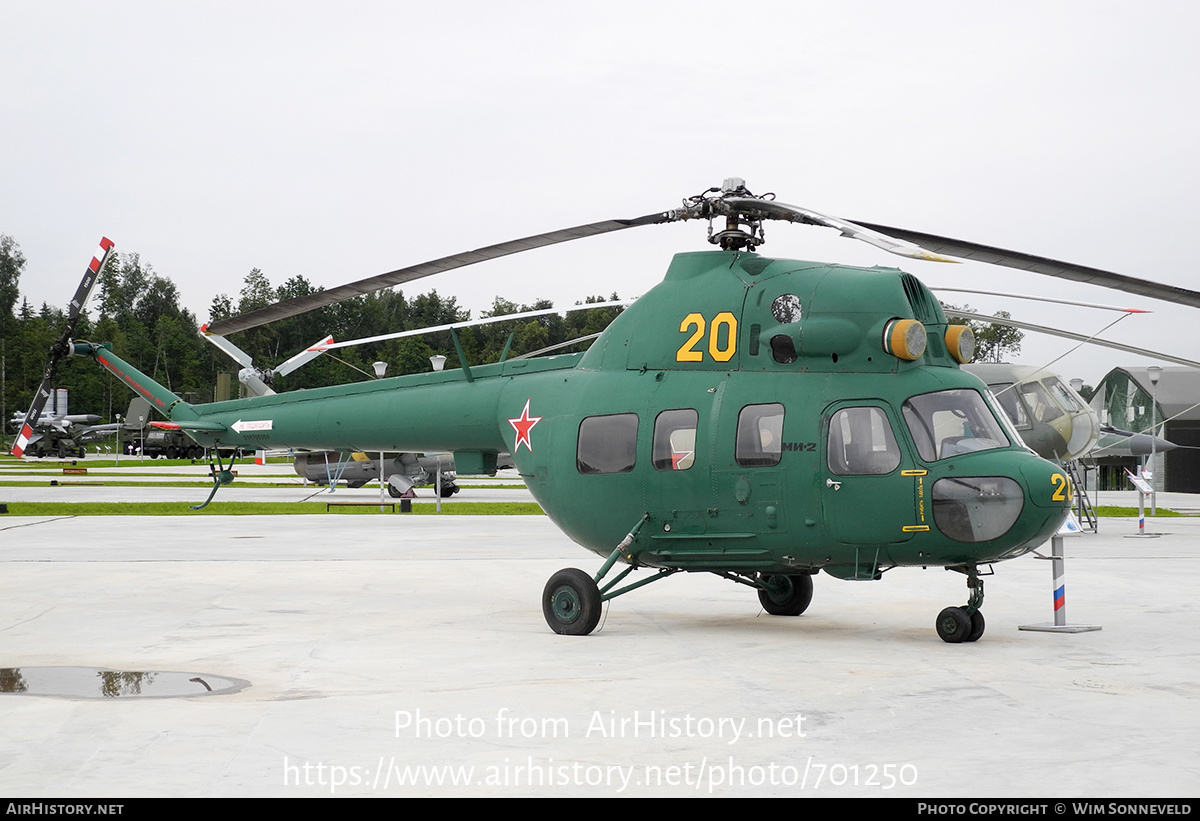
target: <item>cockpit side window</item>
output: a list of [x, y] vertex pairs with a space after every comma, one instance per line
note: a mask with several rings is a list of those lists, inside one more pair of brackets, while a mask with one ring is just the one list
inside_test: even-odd
[[889, 473], [899, 467], [901, 456], [890, 422], [881, 408], [868, 406], [839, 409], [830, 419], [827, 446], [827, 464], [830, 471], [838, 475], [877, 475]]
[[979, 393], [965, 388], [931, 393], [912, 397], [903, 404], [902, 413], [922, 459], [931, 462], [964, 453], [1006, 447], [1011, 444], [1000, 423]]
[[1019, 429], [1026, 429], [1030, 427], [1030, 421], [1024, 405], [1013, 383], [997, 383], [999, 384], [988, 385], [994, 397], [1015, 427]]

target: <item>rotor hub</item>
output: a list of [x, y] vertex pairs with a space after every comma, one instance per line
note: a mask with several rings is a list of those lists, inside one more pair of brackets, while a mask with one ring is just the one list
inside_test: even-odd
[[[680, 215], [681, 219], [700, 218], [709, 220], [708, 242], [726, 250], [747, 250], [752, 251], [765, 242], [761, 216], [750, 212], [746, 207], [747, 201], [773, 201], [775, 195], [756, 196], [746, 188], [744, 179], [737, 177], [725, 178], [720, 187], [714, 187], [684, 200], [684, 208]], [[724, 230], [714, 230], [713, 221], [721, 217], [725, 218]]]

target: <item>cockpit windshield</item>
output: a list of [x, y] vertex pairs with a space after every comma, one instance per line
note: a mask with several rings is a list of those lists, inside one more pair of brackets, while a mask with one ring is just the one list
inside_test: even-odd
[[1043, 380], [1043, 383], [1064, 409], [1071, 413], [1076, 413], [1085, 410], [1073, 393], [1056, 377], [1050, 376]]
[[979, 393], [968, 389], [954, 389], [915, 396], [906, 401], [902, 408], [903, 416], [922, 459], [930, 462], [965, 453], [1005, 447], [1011, 444], [998, 419]]
[[1035, 421], [1047, 424], [1063, 415], [1063, 411], [1057, 402], [1053, 399], [1042, 384], [1036, 381], [1029, 381], [1021, 384], [1020, 389]]

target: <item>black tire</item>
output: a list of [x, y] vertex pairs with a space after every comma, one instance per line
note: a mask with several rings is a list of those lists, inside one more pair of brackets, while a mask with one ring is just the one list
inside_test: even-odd
[[441, 494], [442, 498], [449, 498], [453, 495], [458, 492], [459, 488], [455, 485], [449, 485], [443, 484], [441, 488]]
[[780, 588], [779, 593], [760, 588], [758, 592], [759, 601], [765, 611], [771, 615], [786, 616], [797, 616], [805, 612], [811, 602], [813, 591], [813, 582], [810, 573], [799, 575], [773, 575], [764, 577], [763, 581]]
[[393, 498], [400, 498], [403, 493], [389, 483], [387, 487], [388, 494]]
[[591, 576], [575, 568], [559, 570], [548, 580], [543, 593], [543, 613], [547, 623], [554, 632], [564, 635], [586, 635], [591, 633], [599, 622], [601, 611], [601, 596], [597, 585]]
[[971, 629], [964, 641], [967, 642], [975, 642], [982, 636], [985, 630], [985, 620], [981, 611], [977, 610], [971, 617]]
[[960, 643], [966, 640], [972, 629], [972, 621], [963, 608], [959, 607], [949, 607], [940, 612], [936, 622], [936, 629], [939, 636], [944, 641], [950, 643]]
[[63, 459], [67, 458], [68, 452], [65, 443], [60, 442], [57, 447], [57, 452], [58, 458]]

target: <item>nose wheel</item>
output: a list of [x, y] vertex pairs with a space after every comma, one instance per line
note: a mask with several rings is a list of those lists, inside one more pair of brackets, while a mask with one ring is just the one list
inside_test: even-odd
[[976, 642], [985, 632], [985, 620], [980, 608], [984, 599], [983, 582], [979, 576], [977, 568], [972, 567], [961, 571], [968, 574], [967, 586], [971, 590], [967, 606], [945, 608], [939, 613], [935, 625], [939, 638], [948, 643]]
[[981, 611], [977, 610], [972, 613], [968, 612], [969, 608], [963, 607], [948, 607], [939, 613], [936, 623], [936, 629], [939, 636], [944, 641], [951, 643], [973, 642], [978, 640], [983, 634], [985, 629], [985, 620]]

